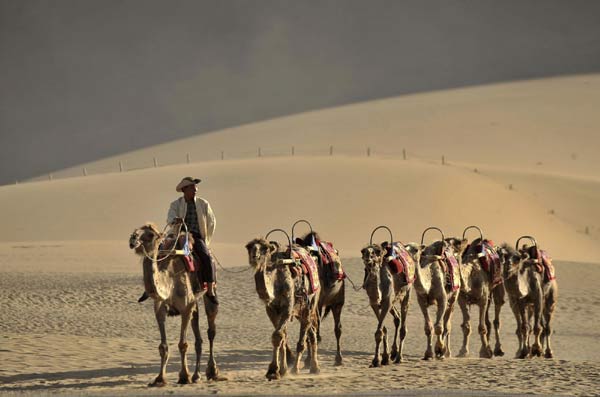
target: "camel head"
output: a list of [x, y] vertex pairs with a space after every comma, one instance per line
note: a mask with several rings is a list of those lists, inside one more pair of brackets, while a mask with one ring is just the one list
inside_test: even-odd
[[528, 255], [525, 253], [521, 253], [516, 250], [512, 247], [505, 243], [498, 248], [498, 254], [503, 267], [503, 273], [505, 279], [515, 276], [518, 274], [522, 267], [523, 260], [528, 258]]
[[363, 263], [364, 263], [366, 272], [369, 274], [378, 274], [383, 262], [385, 252], [382, 247], [378, 244], [371, 244], [362, 249], [361, 251]]
[[141, 227], [134, 230], [130, 236], [129, 243], [129, 247], [134, 250], [136, 254], [140, 255], [144, 255], [144, 249], [146, 253], [153, 252], [156, 244], [161, 236], [161, 234], [155, 225], [151, 223], [147, 223]]
[[469, 246], [468, 241], [467, 239], [461, 239], [452, 237], [444, 239], [453, 252], [454, 255], [460, 263], [462, 258], [465, 251]]
[[442, 256], [443, 252], [449, 245], [446, 241], [439, 240], [434, 242], [427, 246], [423, 245], [420, 246], [421, 252], [419, 263], [422, 268], [433, 262], [438, 260], [442, 260]]
[[421, 251], [422, 251], [420, 245], [416, 243], [411, 242], [404, 245], [405, 248], [411, 256], [414, 259], [415, 263], [419, 263], [420, 259]]
[[248, 252], [248, 257], [249, 265], [257, 271], [265, 270], [267, 266], [270, 262], [273, 255], [275, 253], [279, 250], [279, 245], [275, 242], [269, 242], [263, 238], [256, 238], [247, 243], [245, 247]]

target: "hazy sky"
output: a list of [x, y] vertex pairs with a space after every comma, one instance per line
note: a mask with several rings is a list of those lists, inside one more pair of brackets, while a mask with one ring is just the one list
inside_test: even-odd
[[316, 1], [249, 1], [170, 1], [0, 0], [0, 183], [7, 183], [137, 148], [226, 127], [314, 109], [415, 92], [517, 79], [600, 71], [600, 1], [553, 0], [390, 1], [356, 0]]

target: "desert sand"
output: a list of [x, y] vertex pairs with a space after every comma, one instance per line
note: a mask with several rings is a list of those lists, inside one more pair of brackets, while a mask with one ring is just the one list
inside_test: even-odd
[[[600, 355], [596, 347], [600, 298], [597, 285], [600, 263], [600, 160], [595, 156], [600, 144], [596, 131], [600, 118], [592, 105], [600, 100], [600, 76], [594, 75], [522, 82], [406, 96], [282, 118], [174, 142], [54, 173], [52, 179], [0, 187], [0, 300], [0, 393], [129, 394], [352, 394], [450, 394], [480, 393], [594, 395], [600, 387]], [[395, 240], [419, 241], [424, 228], [437, 225], [449, 236], [459, 236], [467, 225], [478, 224], [492, 241], [513, 243], [520, 235], [531, 234], [556, 260], [560, 295], [556, 316], [554, 341], [555, 359], [512, 359], [516, 350], [515, 321], [507, 304], [502, 313], [502, 339], [507, 356], [490, 360], [476, 358], [478, 337], [471, 337], [472, 358], [425, 362], [419, 360], [425, 348], [422, 316], [413, 297], [409, 318], [405, 363], [369, 370], [376, 324], [364, 291], [354, 291], [348, 283], [346, 305], [342, 315], [344, 367], [333, 367], [334, 340], [331, 319], [325, 319], [320, 355], [322, 371], [317, 377], [307, 373], [268, 383], [264, 377], [270, 357], [271, 326], [255, 293], [252, 275], [248, 269], [244, 243], [275, 228], [288, 228], [300, 218], [309, 219], [317, 231], [337, 246], [352, 281], [361, 282], [363, 271], [358, 257], [373, 228], [382, 224], [392, 227]], [[151, 304], [135, 302], [142, 290], [140, 261], [127, 247], [129, 232], [149, 220], [163, 227], [169, 202], [177, 198], [174, 186], [186, 174], [202, 178], [198, 194], [210, 201], [218, 220], [212, 248], [221, 265], [218, 277], [221, 306], [216, 341], [217, 362], [227, 381], [177, 386], [178, 318], [169, 319], [168, 331], [171, 353], [167, 389], [156, 390], [145, 387], [158, 372], [158, 335]], [[460, 311], [453, 317], [452, 347], [456, 353], [462, 337]], [[292, 325], [292, 342], [297, 334], [296, 321]], [[152, 167], [153, 156], [159, 158], [159, 167]], [[191, 153], [191, 163], [185, 164], [185, 153]], [[118, 162], [125, 164], [125, 172], [118, 172]], [[407, 148], [408, 158], [402, 159], [402, 149]], [[81, 176], [83, 166], [90, 174]], [[254, 155], [261, 146], [261, 158]]]

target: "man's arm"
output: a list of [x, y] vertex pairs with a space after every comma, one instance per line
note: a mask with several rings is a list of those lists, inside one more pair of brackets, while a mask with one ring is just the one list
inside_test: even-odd
[[170, 205], [170, 209], [169, 207], [167, 218], [167, 224], [169, 224], [173, 222], [176, 218], [178, 218], [177, 212], [177, 208], [178, 200], [174, 200]]

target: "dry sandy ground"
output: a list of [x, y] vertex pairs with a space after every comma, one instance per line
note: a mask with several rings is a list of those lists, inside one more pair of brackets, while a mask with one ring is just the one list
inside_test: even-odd
[[[2, 270], [0, 280], [0, 298], [3, 303], [0, 323], [1, 347], [0, 393], [34, 394], [47, 393], [122, 395], [177, 394], [287, 394], [374, 393], [413, 394], [518, 393], [585, 395], [597, 394], [600, 386], [600, 354], [596, 346], [600, 333], [596, 325], [600, 310], [600, 294], [597, 284], [599, 265], [563, 262], [556, 264], [561, 294], [556, 316], [554, 343], [556, 359], [512, 359], [516, 349], [515, 322], [508, 308], [502, 311], [502, 339], [507, 356], [490, 360], [476, 358], [478, 338], [471, 338], [472, 358], [426, 362], [419, 360], [425, 346], [421, 315], [414, 299], [409, 313], [408, 334], [405, 347], [407, 362], [378, 369], [368, 369], [374, 344], [373, 335], [376, 324], [363, 290], [355, 293], [348, 284], [346, 306], [343, 313], [343, 367], [334, 367], [334, 341], [332, 319], [323, 322], [323, 341], [320, 346], [321, 375], [311, 377], [305, 369], [300, 376], [290, 376], [278, 382], [268, 382], [264, 377], [270, 357], [270, 335], [272, 331], [262, 304], [255, 294], [253, 278], [249, 271], [239, 273], [219, 272], [221, 301], [216, 348], [218, 364], [227, 381], [180, 386], [175, 384], [179, 367], [177, 350], [178, 318], [169, 318], [168, 331], [171, 353], [168, 377], [172, 384], [158, 391], [145, 386], [158, 372], [158, 334], [150, 302], [138, 305], [135, 301], [141, 290], [141, 277], [132, 254], [121, 268], [110, 266], [105, 270], [101, 261], [94, 262], [82, 272], [65, 272], [57, 246], [46, 245], [38, 250], [46, 272], [33, 272], [24, 267], [19, 272]], [[38, 248], [4, 245], [0, 251], [1, 259], [27, 257]], [[453, 318], [452, 349], [456, 352], [461, 341], [459, 311]], [[363, 273], [360, 260], [345, 260], [350, 277], [358, 281]], [[103, 256], [102, 250], [88, 247], [91, 256]], [[292, 324], [292, 341], [296, 339], [298, 322]], [[204, 334], [207, 323], [202, 319], [201, 324]], [[227, 269], [240, 272], [245, 267]]]

